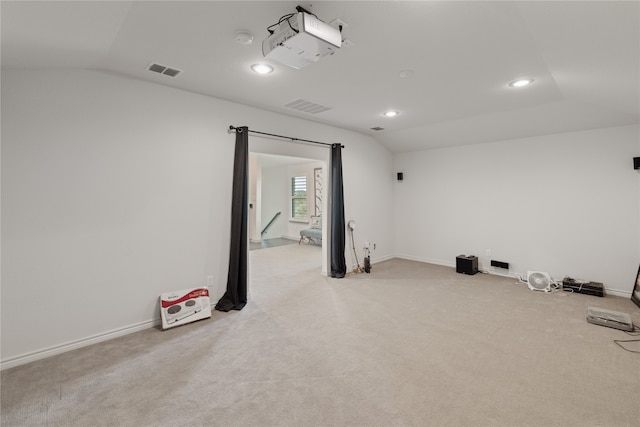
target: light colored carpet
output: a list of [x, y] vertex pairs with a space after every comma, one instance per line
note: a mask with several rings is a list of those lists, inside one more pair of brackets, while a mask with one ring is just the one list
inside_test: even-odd
[[241, 312], [215, 313], [211, 319], [165, 331], [151, 329], [2, 372], [2, 426], [537, 426], [640, 426], [640, 355], [626, 352], [614, 344], [613, 339], [631, 339], [622, 332], [586, 323], [585, 312], [590, 305], [631, 313], [636, 324], [640, 324], [640, 310], [625, 298], [536, 293], [508, 278], [478, 274], [474, 276], [459, 275], [451, 268], [396, 259], [373, 265], [372, 273], [351, 274], [342, 280], [320, 277], [320, 247], [291, 245], [251, 252], [251, 300]]

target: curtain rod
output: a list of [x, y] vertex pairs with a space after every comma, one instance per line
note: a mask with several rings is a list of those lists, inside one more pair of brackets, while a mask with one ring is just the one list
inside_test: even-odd
[[[257, 131], [248, 129], [248, 132], [253, 133], [270, 136], [291, 140], [292, 143], [297, 141], [328, 146], [337, 145], [335, 144], [315, 141], [285, 136], [274, 134]], [[229, 131], [239, 129], [230, 124]], [[344, 145], [338, 144], [342, 148], [344, 148]]]

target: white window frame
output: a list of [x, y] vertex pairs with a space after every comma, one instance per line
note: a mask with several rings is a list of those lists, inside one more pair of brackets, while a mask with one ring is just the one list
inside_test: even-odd
[[[290, 177], [289, 184], [289, 217], [290, 221], [295, 222], [309, 222], [310, 215], [309, 210], [309, 177], [304, 174], [295, 174]], [[304, 198], [306, 206], [306, 217], [298, 217], [294, 216], [294, 200], [298, 200]], [[296, 196], [294, 193], [294, 180], [304, 178], [305, 182], [305, 196]]]

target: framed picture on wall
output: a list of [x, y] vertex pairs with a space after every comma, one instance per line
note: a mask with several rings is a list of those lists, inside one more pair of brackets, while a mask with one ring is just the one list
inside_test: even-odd
[[639, 268], [636, 277], [633, 290], [632, 292], [631, 299], [639, 308], [640, 306], [640, 266]]

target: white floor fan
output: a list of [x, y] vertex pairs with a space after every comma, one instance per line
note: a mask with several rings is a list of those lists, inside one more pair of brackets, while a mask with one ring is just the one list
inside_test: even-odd
[[550, 292], [552, 287], [554, 283], [549, 274], [545, 272], [535, 271], [527, 271], [527, 278], [526, 282], [530, 290], [539, 291]]

